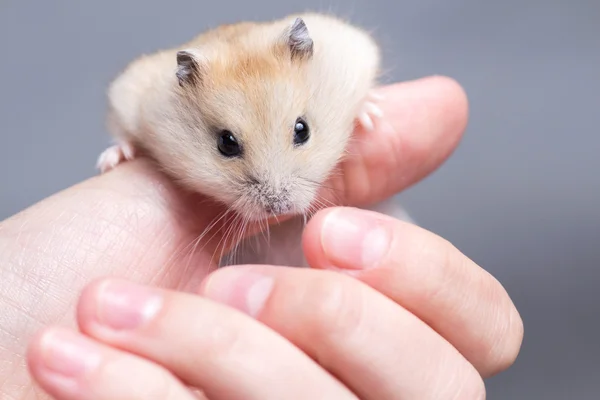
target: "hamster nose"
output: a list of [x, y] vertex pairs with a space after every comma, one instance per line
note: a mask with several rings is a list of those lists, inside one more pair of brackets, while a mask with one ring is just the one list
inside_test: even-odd
[[294, 206], [289, 188], [283, 179], [271, 179], [267, 176], [260, 179], [254, 176], [249, 176], [248, 181], [249, 195], [253, 197], [254, 203], [267, 213], [276, 215], [285, 214], [291, 211]]
[[287, 201], [276, 201], [264, 206], [264, 208], [267, 213], [278, 215], [284, 214], [292, 210], [292, 206], [291, 202]]

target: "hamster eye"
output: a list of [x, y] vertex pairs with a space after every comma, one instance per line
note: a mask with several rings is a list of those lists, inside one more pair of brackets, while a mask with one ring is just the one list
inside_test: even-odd
[[294, 129], [294, 144], [299, 145], [303, 144], [308, 141], [309, 137], [310, 137], [310, 133], [308, 125], [302, 118], [297, 118]]
[[227, 157], [235, 157], [241, 155], [241, 148], [236, 138], [230, 131], [225, 130], [221, 132], [221, 133], [218, 139], [218, 149], [221, 153], [223, 155]]

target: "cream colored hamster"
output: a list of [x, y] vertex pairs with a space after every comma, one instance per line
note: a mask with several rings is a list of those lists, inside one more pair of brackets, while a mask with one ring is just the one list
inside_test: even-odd
[[380, 52], [377, 44], [367, 32], [335, 17], [313, 13], [306, 13], [264, 23], [245, 22], [217, 27], [179, 47], [143, 56], [133, 61], [109, 87], [109, 128], [116, 144], [102, 153], [98, 160], [98, 167], [103, 172], [142, 153], [148, 155], [170, 176], [192, 190], [208, 195], [232, 208], [248, 220], [256, 220], [282, 214], [305, 214], [314, 202], [318, 190], [340, 160], [356, 124], [371, 130], [382, 113], [372, 92], [379, 72]]

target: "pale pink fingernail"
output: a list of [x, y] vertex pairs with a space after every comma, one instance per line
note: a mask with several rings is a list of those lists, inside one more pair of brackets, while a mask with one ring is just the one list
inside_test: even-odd
[[41, 340], [41, 353], [43, 363], [48, 370], [54, 373], [62, 376], [75, 378], [96, 367], [100, 362], [101, 356], [94, 345], [87, 340], [72, 332], [62, 331], [52, 331], [45, 334]]
[[153, 318], [158, 312], [162, 306], [162, 296], [155, 290], [144, 286], [122, 281], [108, 281], [103, 283], [98, 292], [96, 321], [114, 330], [129, 330], [137, 328]]
[[228, 267], [214, 274], [210, 277], [204, 286], [203, 295], [213, 300], [226, 304], [235, 308], [252, 316], [257, 316], [263, 308], [272, 291], [274, 284], [274, 280], [271, 276], [265, 275], [243, 268]]
[[323, 222], [321, 233], [321, 246], [327, 258], [337, 267], [351, 269], [368, 269], [376, 266], [388, 252], [391, 240], [391, 235], [387, 225], [370, 213], [350, 208], [343, 208], [332, 211], [328, 214]]

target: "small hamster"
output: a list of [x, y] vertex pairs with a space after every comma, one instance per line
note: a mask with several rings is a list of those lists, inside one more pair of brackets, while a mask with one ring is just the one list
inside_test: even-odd
[[100, 155], [97, 166], [102, 173], [142, 153], [152, 158], [163, 171], [189, 189], [207, 195], [231, 208], [247, 220], [258, 220], [285, 214], [305, 215], [314, 205], [318, 191], [344, 155], [352, 133], [358, 124], [369, 132], [383, 113], [376, 103], [381, 99], [373, 93], [380, 70], [380, 50], [374, 39], [364, 30], [333, 16], [316, 13], [303, 13], [268, 22], [243, 22], [215, 27], [181, 46], [136, 58], [110, 85], [108, 91], [108, 128], [116, 143]]

